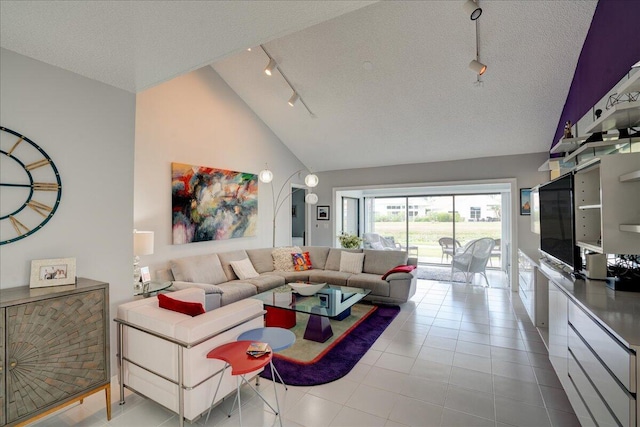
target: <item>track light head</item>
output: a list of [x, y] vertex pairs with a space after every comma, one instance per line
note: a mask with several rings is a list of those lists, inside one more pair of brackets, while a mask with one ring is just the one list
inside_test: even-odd
[[271, 58], [267, 66], [264, 70], [265, 74], [269, 76], [271, 76], [273, 71], [277, 66], [277, 64], [274, 59]]
[[466, 0], [464, 4], [463, 3], [463, 8], [468, 15], [469, 15], [471, 20], [475, 20], [479, 18], [482, 14], [482, 10], [475, 1], [471, 0]]
[[288, 102], [288, 103], [292, 108], [296, 102], [299, 98], [299, 95], [294, 91]]
[[483, 75], [488, 67], [486, 65], [476, 60], [472, 60], [469, 65], [469, 68], [475, 72], [479, 75]]

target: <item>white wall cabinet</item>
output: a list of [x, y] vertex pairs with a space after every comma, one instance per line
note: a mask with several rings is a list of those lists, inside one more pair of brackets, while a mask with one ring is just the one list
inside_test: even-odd
[[602, 426], [638, 426], [638, 416], [637, 392], [640, 375], [637, 365], [640, 337], [637, 326], [637, 311], [640, 306], [640, 294], [608, 290], [600, 281], [572, 280], [542, 262], [541, 270], [549, 279], [549, 357], [573, 407], [582, 424], [590, 424]]
[[518, 252], [518, 272], [519, 286], [518, 293], [533, 324], [539, 328], [546, 328], [548, 323], [548, 281], [546, 277], [539, 272], [538, 264], [519, 249]]
[[578, 246], [598, 253], [619, 254], [637, 254], [640, 248], [640, 153], [627, 153], [604, 156], [598, 159], [594, 159], [577, 168], [575, 175], [575, 195], [576, 237]]

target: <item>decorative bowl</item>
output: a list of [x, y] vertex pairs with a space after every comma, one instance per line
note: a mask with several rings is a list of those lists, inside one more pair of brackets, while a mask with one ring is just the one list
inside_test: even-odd
[[311, 284], [305, 283], [288, 283], [289, 286], [297, 293], [304, 296], [310, 296], [314, 294], [325, 286], [326, 286], [326, 283]]

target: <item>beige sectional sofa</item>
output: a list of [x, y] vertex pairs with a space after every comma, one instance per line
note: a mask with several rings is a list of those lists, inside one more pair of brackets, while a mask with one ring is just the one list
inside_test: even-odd
[[[298, 281], [325, 282], [329, 284], [370, 289], [371, 293], [365, 299], [372, 302], [394, 304], [404, 303], [415, 294], [416, 286], [416, 271], [409, 273], [393, 273], [382, 279], [384, 274], [398, 265], [417, 264], [417, 259], [413, 258], [409, 259], [406, 252], [359, 249], [352, 250], [315, 246], [302, 246], [299, 251], [309, 253], [313, 269], [302, 271], [290, 271], [276, 270], [272, 254], [273, 248], [239, 250], [188, 257], [172, 260], [169, 269], [159, 271], [155, 273], [159, 280], [173, 280], [173, 290], [197, 287], [205, 289], [207, 311], [241, 300], [291, 282]], [[353, 252], [364, 253], [362, 273], [340, 272], [341, 256], [344, 252]], [[239, 279], [230, 263], [248, 258], [259, 276], [251, 279]]]

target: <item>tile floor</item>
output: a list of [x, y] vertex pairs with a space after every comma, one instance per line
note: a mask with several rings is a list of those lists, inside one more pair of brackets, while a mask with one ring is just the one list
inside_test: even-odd
[[[417, 293], [352, 371], [342, 379], [325, 385], [310, 387], [290, 387], [286, 392], [281, 385], [277, 386], [284, 426], [490, 426], [495, 427], [518, 426], [576, 426], [580, 425], [550, 364], [545, 347], [516, 295], [504, 288], [492, 288], [419, 280]], [[33, 424], [39, 426], [114, 426], [135, 427], [178, 426], [177, 416], [153, 402], [135, 395], [128, 395], [126, 405], [118, 406], [118, 387], [114, 385], [111, 422], [106, 421], [102, 394], [93, 395], [84, 402]], [[248, 426], [277, 426], [280, 422], [253, 393], [246, 389], [243, 393], [243, 425]], [[228, 419], [222, 408], [215, 408], [207, 425], [236, 426], [239, 422], [237, 411]], [[274, 392], [271, 382], [263, 380], [260, 387], [271, 402]], [[195, 425], [205, 425], [203, 417]], [[219, 406], [228, 407], [228, 399]]]

